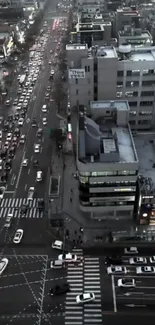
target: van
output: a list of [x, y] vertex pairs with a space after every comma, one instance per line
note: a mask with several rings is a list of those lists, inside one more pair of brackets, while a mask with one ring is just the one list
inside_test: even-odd
[[50, 268], [60, 269], [64, 268], [64, 262], [60, 260], [53, 260], [55, 261], [51, 261], [50, 266]]

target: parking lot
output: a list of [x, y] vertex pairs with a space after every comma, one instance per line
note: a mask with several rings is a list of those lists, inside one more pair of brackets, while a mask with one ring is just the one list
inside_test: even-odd
[[15, 316], [19, 317], [25, 317], [21, 315], [29, 314], [33, 313], [38, 314], [42, 308], [43, 301], [44, 295], [44, 288], [46, 277], [48, 257], [45, 255], [8, 255], [8, 264], [6, 270], [1, 274], [0, 285], [0, 315], [2, 319], [7, 315], [6, 317], [14, 318]]
[[[103, 271], [101, 278], [102, 288], [102, 303], [104, 312], [114, 312], [114, 313], [126, 311], [128, 313], [138, 313], [151, 314], [154, 312], [155, 296], [155, 273], [153, 273], [155, 264], [150, 262], [150, 256], [146, 256], [141, 255], [143, 262], [138, 262], [134, 264], [131, 264], [131, 259], [134, 257], [136, 261], [137, 255], [133, 256], [131, 255], [127, 256], [123, 255], [122, 258], [122, 265], [120, 266], [120, 270], [114, 270], [111, 274], [107, 274], [107, 266], [103, 267], [103, 263], [101, 263]], [[136, 270], [138, 267], [143, 268], [148, 267], [152, 267], [152, 272], [144, 272], [142, 268], [142, 274], [137, 274]], [[125, 273], [123, 272], [125, 267]]]

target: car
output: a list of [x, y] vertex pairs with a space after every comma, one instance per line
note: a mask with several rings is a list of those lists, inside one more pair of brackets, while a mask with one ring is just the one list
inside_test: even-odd
[[37, 132], [37, 137], [40, 138], [42, 137], [43, 132], [42, 128], [39, 128]]
[[17, 229], [17, 230], [14, 236], [13, 241], [16, 245], [17, 244], [20, 243], [23, 236], [23, 229]]
[[77, 255], [69, 253], [65, 254], [62, 254], [58, 255], [58, 260], [61, 260], [65, 262], [66, 263], [70, 263], [77, 262]]
[[88, 303], [86, 302], [94, 301], [95, 299], [95, 294], [92, 292], [89, 292], [81, 294], [76, 297], [76, 303], [79, 304]]
[[3, 161], [4, 160], [0, 159], [0, 172], [2, 170], [3, 166]]
[[0, 130], [0, 139], [2, 139], [2, 130]]
[[23, 204], [21, 208], [20, 213], [22, 215], [26, 215], [26, 214], [28, 210], [28, 205], [27, 204]]
[[35, 189], [34, 187], [30, 187], [28, 193], [27, 199], [29, 200], [33, 200], [34, 193]]
[[50, 95], [50, 93], [48, 92], [46, 93], [45, 94], [45, 98], [46, 100], [49, 99]]
[[10, 171], [11, 169], [12, 163], [11, 159], [8, 159], [5, 164], [5, 169], [6, 171]]
[[25, 135], [21, 135], [20, 141], [19, 142], [20, 144], [24, 144], [26, 140], [26, 136]]
[[2, 186], [0, 188], [0, 199], [4, 199], [3, 198], [5, 191], [6, 188]]
[[10, 145], [10, 144], [7, 140], [4, 144], [4, 149], [8, 150], [8, 149]]
[[33, 163], [33, 167], [38, 167], [39, 165], [39, 164], [38, 160], [34, 160]]
[[146, 264], [147, 263], [147, 259], [145, 257], [141, 257], [137, 256], [139, 257], [134, 257], [129, 259], [129, 264]]
[[70, 291], [70, 287], [68, 283], [64, 283], [60, 285], [55, 285], [54, 287], [50, 289], [50, 294], [51, 296], [55, 295], [59, 295], [64, 294]]
[[15, 146], [13, 146], [9, 149], [8, 156], [10, 159], [14, 157], [15, 156], [15, 152], [16, 152]]
[[154, 274], [155, 276], [155, 267], [151, 266], [138, 266], [140, 267], [136, 267], [136, 274], [143, 274], [147, 275]]
[[42, 181], [42, 176], [43, 178], [42, 174], [42, 171], [37, 171], [36, 181], [38, 182]]
[[123, 288], [134, 288], [136, 285], [135, 279], [131, 278], [120, 278], [122, 279], [118, 279], [117, 284], [118, 287]]
[[32, 121], [31, 125], [32, 123], [32, 127], [36, 127], [37, 125], [37, 123], [35, 118], [33, 118]]
[[47, 118], [45, 116], [42, 120], [43, 125], [47, 125]]
[[12, 141], [12, 145], [17, 145], [18, 138], [17, 137], [13, 137]]
[[133, 254], [138, 254], [138, 250], [137, 247], [129, 247], [124, 249], [124, 254], [132, 255]]
[[122, 264], [122, 260], [121, 257], [117, 256], [109, 256], [105, 258], [105, 264], [110, 265], [121, 265]]
[[8, 259], [6, 258], [2, 258], [0, 261], [0, 276], [6, 268], [8, 264]]
[[19, 118], [18, 122], [18, 126], [23, 126], [24, 122], [24, 118]]
[[7, 142], [10, 142], [12, 139], [12, 133], [8, 133], [6, 139]]
[[123, 266], [109, 266], [111, 267], [107, 267], [107, 274], [126, 274], [127, 272], [127, 268]]
[[39, 153], [40, 151], [40, 144], [35, 144], [34, 147], [34, 153]]
[[149, 259], [149, 260], [151, 264], [155, 264], [155, 256], [151, 256]]
[[44, 104], [42, 107], [42, 112], [45, 113], [47, 112], [47, 105]]
[[19, 137], [20, 135], [20, 129], [18, 128], [16, 128], [14, 132], [14, 136]]
[[52, 248], [58, 249], [61, 250], [63, 249], [63, 242], [59, 240], [55, 240], [52, 244]]
[[6, 228], [10, 228], [13, 216], [13, 214], [11, 213], [9, 213], [6, 218], [4, 226]]
[[23, 167], [27, 167], [28, 165], [28, 159], [24, 159], [22, 165]]

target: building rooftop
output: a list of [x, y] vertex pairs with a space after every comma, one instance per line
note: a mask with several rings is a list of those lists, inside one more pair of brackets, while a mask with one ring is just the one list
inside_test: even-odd
[[81, 45], [83, 44], [70, 44], [66, 45], [66, 50], [84, 50], [88, 48], [87, 44]]
[[139, 174], [145, 177], [146, 181], [149, 180], [149, 186], [152, 186], [152, 190], [155, 191], [155, 134], [151, 134], [139, 132], [134, 138], [135, 145], [137, 153], [139, 160]]
[[[131, 45], [120, 45], [118, 49], [117, 48], [117, 52], [119, 59], [121, 56], [121, 60], [130, 61], [154, 61], [155, 59], [155, 48], [154, 46], [150, 47], [146, 47], [138, 48], [131, 47]], [[123, 54], [123, 58], [122, 56]]]
[[[129, 108], [127, 102], [111, 101], [99, 102], [99, 103], [93, 102], [90, 105], [90, 114], [91, 118], [86, 116], [85, 112], [80, 112], [79, 123], [79, 158], [82, 162], [86, 162], [115, 163], [133, 163], [138, 162], [136, 151], [134, 145], [133, 140], [128, 122], [128, 112]], [[121, 117], [118, 115], [121, 114]]]
[[129, 30], [125, 31], [126, 30], [122, 31], [119, 31], [118, 34], [120, 37], [125, 37], [129, 38], [127, 37], [138, 38], [149, 38], [151, 37], [151, 33], [150, 35], [149, 31], [145, 30], [144, 31], [139, 28], [138, 29], [132, 30], [133, 29]]

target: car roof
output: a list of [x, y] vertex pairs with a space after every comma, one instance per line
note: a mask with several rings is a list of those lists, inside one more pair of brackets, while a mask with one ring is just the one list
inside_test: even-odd
[[84, 299], [86, 299], [90, 298], [90, 293], [84, 293], [83, 296]]

